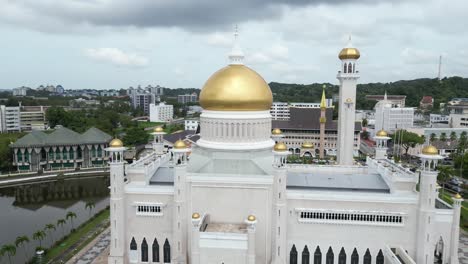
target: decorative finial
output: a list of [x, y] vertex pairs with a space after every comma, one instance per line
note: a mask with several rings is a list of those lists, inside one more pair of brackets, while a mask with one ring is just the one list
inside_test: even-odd
[[347, 45], [348, 48], [351, 48], [352, 46], [352, 38], [350, 33], [349, 35]]
[[385, 90], [384, 99], [386, 102], [387, 98], [387, 91]]
[[230, 65], [243, 65], [244, 54], [243, 53], [240, 47], [238, 38], [239, 34], [238, 31], [238, 27], [236, 24], [234, 34], [234, 40], [232, 49], [229, 55]]

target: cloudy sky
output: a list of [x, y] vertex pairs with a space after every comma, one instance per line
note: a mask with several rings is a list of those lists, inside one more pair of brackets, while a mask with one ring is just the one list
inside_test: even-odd
[[232, 40], [233, 27], [237, 24], [240, 32], [240, 42], [246, 56], [246, 64], [256, 70], [268, 81], [303, 83], [324, 82], [336, 83], [336, 75], [339, 65], [337, 55], [351, 33], [354, 44], [361, 52], [360, 66], [361, 82], [384, 82], [425, 77], [436, 77], [439, 55], [443, 56], [443, 76], [468, 76], [468, 0], [235, 0], [0, 0], [0, 88], [11, 88], [23, 85], [34, 87], [44, 84], [61, 84], [67, 89], [92, 88], [100, 89], [121, 88], [138, 85], [157, 84], [167, 87], [200, 87], [212, 73], [226, 64]]

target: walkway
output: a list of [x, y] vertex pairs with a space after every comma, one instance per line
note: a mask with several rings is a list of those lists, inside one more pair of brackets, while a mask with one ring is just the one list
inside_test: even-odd
[[[109, 228], [106, 230], [95, 239], [86, 247], [74, 257], [67, 263], [74, 264], [90, 264], [94, 262], [108, 247], [110, 243], [110, 230]], [[107, 263], [107, 253], [105, 259], [105, 263]]]

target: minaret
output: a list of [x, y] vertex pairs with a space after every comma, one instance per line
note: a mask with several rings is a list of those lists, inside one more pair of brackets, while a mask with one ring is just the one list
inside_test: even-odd
[[151, 134], [153, 135], [153, 144], [152, 142], [153, 149], [158, 155], [162, 155], [164, 150], [164, 141], [163, 137], [166, 133], [164, 131], [162, 127], [156, 127]]
[[387, 156], [387, 151], [388, 147], [387, 146], [387, 142], [390, 138], [385, 130], [381, 129], [383, 130], [378, 131], [375, 136], [374, 139], [376, 141], [375, 154], [375, 159], [385, 159]]
[[286, 263], [287, 257], [287, 217], [286, 194], [286, 182], [287, 178], [285, 165], [289, 152], [287, 147], [284, 143], [280, 142], [273, 147], [274, 163], [273, 165], [274, 169], [274, 195], [273, 199], [274, 203], [274, 209], [272, 213], [272, 217], [275, 227], [272, 236], [274, 243], [273, 251], [275, 256], [271, 263], [276, 264], [281, 264]]
[[434, 238], [430, 236], [433, 229], [433, 224], [435, 221], [435, 203], [437, 196], [437, 173], [436, 169], [438, 160], [443, 159], [438, 153], [438, 149], [431, 145], [427, 145], [422, 150], [422, 154], [418, 155], [421, 159], [421, 172], [419, 186], [420, 191], [419, 196], [419, 206], [418, 227], [416, 243], [417, 254], [416, 257], [416, 263], [421, 264], [430, 264], [434, 263], [434, 251], [433, 244]]
[[174, 194], [173, 223], [173, 235], [174, 247], [171, 263], [187, 263], [186, 257], [187, 253], [187, 231], [187, 225], [186, 194], [186, 185], [187, 163], [188, 152], [190, 152], [190, 148], [181, 140], [179, 140], [174, 143], [174, 148], [171, 150], [173, 154], [174, 176]]
[[463, 199], [461, 195], [457, 193], [452, 199], [453, 199], [453, 213], [452, 228], [451, 232], [450, 253], [450, 264], [459, 264], [458, 250], [459, 248], [459, 238], [460, 232], [459, 228], [460, 222], [460, 217], [461, 205], [463, 201]]
[[338, 129], [338, 145], [337, 152], [338, 150], [337, 160], [340, 165], [353, 165], [354, 147], [355, 115], [356, 89], [357, 80], [359, 79], [359, 71], [356, 69], [357, 61], [360, 57], [359, 51], [351, 46], [351, 38], [349, 39], [348, 45], [339, 52], [339, 58], [342, 62], [341, 69], [337, 74], [337, 78], [340, 82], [339, 95], [339, 106]]
[[325, 87], [327, 86], [323, 85], [322, 97], [321, 100], [320, 107], [321, 111], [320, 116], [319, 122], [320, 120], [320, 138], [319, 155], [320, 159], [323, 159], [324, 158], [324, 154], [325, 134], [326, 116], [326, 112], [327, 104], [326, 106]]
[[108, 264], [121, 264], [125, 263], [124, 259], [126, 250], [125, 245], [125, 215], [124, 192], [125, 178], [124, 167], [125, 161], [123, 158], [123, 153], [126, 148], [123, 145], [122, 141], [118, 139], [113, 139], [110, 143], [108, 148], [104, 149], [109, 153], [110, 179], [110, 224], [111, 230], [110, 251], [108, 259]]

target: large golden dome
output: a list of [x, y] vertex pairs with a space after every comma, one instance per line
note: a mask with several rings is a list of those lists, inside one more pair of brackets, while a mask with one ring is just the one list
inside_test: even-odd
[[231, 111], [254, 111], [269, 110], [273, 100], [271, 91], [268, 85], [262, 77], [253, 70], [243, 65], [238, 65], [232, 64], [219, 70], [210, 77], [205, 84], [200, 94], [200, 104], [204, 110]]
[[429, 145], [425, 146], [422, 150], [422, 154], [427, 155], [438, 155], [438, 149], [435, 147], [431, 145]]
[[339, 56], [338, 56], [340, 60], [349, 59], [359, 59], [360, 57], [360, 53], [358, 49], [354, 48], [343, 48], [339, 54]]
[[388, 135], [386, 131], [382, 129], [380, 130], [376, 133], [376, 136], [381, 137], [387, 137]]

